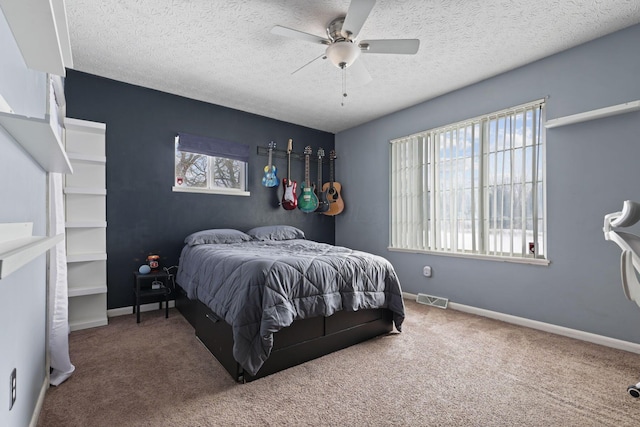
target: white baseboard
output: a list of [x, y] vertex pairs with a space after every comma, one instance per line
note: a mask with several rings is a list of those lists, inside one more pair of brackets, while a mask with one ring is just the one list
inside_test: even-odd
[[[455, 310], [477, 315], [494, 319], [547, 332], [609, 347], [640, 354], [640, 344], [621, 340], [591, 333], [542, 322], [511, 315], [456, 303], [449, 302], [448, 307]], [[403, 297], [407, 299], [416, 300], [417, 295], [409, 293], [403, 292]]]
[[[114, 317], [124, 315], [128, 315], [133, 314], [133, 306], [127, 306], [129, 307], [124, 307], [113, 309], [107, 310], [107, 317]], [[145, 304], [140, 305], [140, 312], [144, 312], [151, 311], [159, 309], [159, 303], [157, 302]], [[175, 307], [175, 301], [169, 301], [169, 307], [171, 308]]]
[[48, 372], [45, 376], [38, 398], [28, 427], [36, 427], [38, 423], [39, 418], [44, 402], [46, 392], [49, 387], [50, 376], [49, 378]]

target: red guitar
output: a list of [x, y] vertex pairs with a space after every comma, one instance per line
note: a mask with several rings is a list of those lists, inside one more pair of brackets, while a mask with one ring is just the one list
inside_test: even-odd
[[290, 157], [292, 150], [292, 139], [288, 139], [287, 160], [287, 177], [282, 179], [283, 186], [284, 192], [282, 199], [282, 205], [285, 210], [292, 210], [297, 208], [298, 202], [296, 192], [297, 182], [290, 179], [290, 165], [291, 167]]

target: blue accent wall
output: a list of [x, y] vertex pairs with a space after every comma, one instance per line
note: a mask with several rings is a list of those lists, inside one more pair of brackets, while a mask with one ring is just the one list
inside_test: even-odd
[[[108, 309], [131, 306], [133, 302], [133, 274], [150, 253], [160, 254], [162, 266], [177, 265], [185, 236], [195, 231], [212, 228], [234, 228], [244, 231], [259, 225], [289, 224], [301, 228], [309, 239], [334, 244], [334, 217], [296, 210], [288, 211], [279, 206], [283, 188], [267, 188], [261, 185], [264, 167], [268, 162], [267, 156], [257, 154], [257, 146], [267, 148], [269, 141], [275, 141], [279, 150], [286, 150], [288, 138], [292, 138], [294, 153], [303, 153], [305, 146], [310, 145], [314, 154], [320, 146], [328, 153], [335, 146], [333, 134], [137, 86], [69, 70], [65, 83], [68, 117], [106, 123], [107, 225], [107, 253]], [[207, 136], [250, 145], [249, 173], [249, 197], [173, 192], [174, 172], [174, 138], [178, 132]], [[292, 159], [291, 176], [300, 185], [304, 178], [304, 161]], [[274, 161], [281, 179], [287, 174], [287, 159], [276, 157]], [[311, 162], [311, 181], [316, 182], [317, 160]], [[328, 177], [328, 165], [323, 174]]]
[[[640, 99], [640, 25], [629, 28], [349, 130], [336, 134], [336, 180], [342, 183], [346, 209], [336, 220], [336, 244], [384, 255], [395, 265], [405, 292], [430, 294], [448, 298], [454, 302], [633, 342], [640, 343], [640, 307], [626, 299], [621, 288], [619, 267], [620, 249], [614, 244], [604, 240], [602, 230], [604, 214], [621, 210], [624, 199], [640, 200], [640, 111], [548, 130], [546, 134], [546, 164], [549, 267], [389, 251], [389, 140], [548, 96], [545, 117], [551, 119]], [[424, 265], [432, 266], [433, 278], [421, 276]]]

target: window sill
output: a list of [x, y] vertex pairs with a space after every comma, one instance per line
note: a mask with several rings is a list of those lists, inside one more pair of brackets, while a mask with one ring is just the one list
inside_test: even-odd
[[250, 196], [250, 191], [245, 191], [233, 189], [209, 189], [189, 187], [179, 187], [173, 186], [172, 189], [173, 192], [204, 193], [202, 194], [220, 194], [224, 195], [245, 196]]
[[444, 256], [473, 259], [491, 261], [525, 264], [547, 266], [550, 264], [550, 260], [544, 259], [505, 257], [480, 254], [466, 254], [445, 252], [441, 252], [413, 249], [404, 249], [388, 247], [387, 249], [391, 251], [411, 253], [415, 253]]

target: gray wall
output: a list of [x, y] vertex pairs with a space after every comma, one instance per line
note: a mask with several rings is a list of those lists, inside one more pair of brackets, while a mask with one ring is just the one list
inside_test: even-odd
[[[0, 425], [21, 427], [29, 424], [46, 375], [45, 369], [46, 291], [46, 259], [44, 254], [0, 281], [0, 291], [4, 297], [0, 301], [0, 387]], [[35, 235], [46, 235], [46, 174], [0, 126], [0, 223], [21, 222], [33, 222]], [[0, 92], [16, 113], [29, 116], [42, 117], [45, 109], [45, 75], [27, 69], [2, 13], [0, 11]], [[9, 376], [13, 368], [17, 368], [17, 398], [14, 408], [9, 412]]]
[[[362, 249], [385, 256], [395, 265], [405, 292], [424, 293], [445, 297], [455, 302], [633, 342], [640, 343], [640, 307], [624, 298], [620, 282], [619, 263], [620, 251], [616, 245], [603, 239], [602, 227], [604, 215], [621, 209], [624, 199], [640, 200], [640, 113], [636, 112], [549, 130], [546, 134], [548, 245], [549, 266], [538, 266], [388, 251], [389, 209], [389, 140], [417, 132], [548, 96], [546, 115], [550, 119], [640, 99], [640, 25], [619, 32], [341, 133], [336, 136], [336, 180], [342, 183], [345, 212], [336, 218], [336, 244]], [[433, 266], [433, 278], [422, 277], [423, 265]]]

